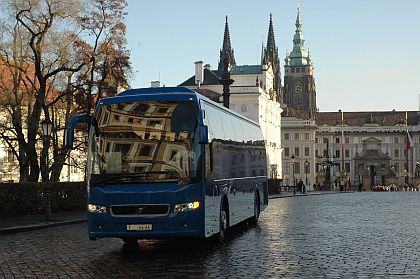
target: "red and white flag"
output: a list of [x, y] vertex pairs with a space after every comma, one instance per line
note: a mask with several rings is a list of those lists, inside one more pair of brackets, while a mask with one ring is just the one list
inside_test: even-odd
[[414, 142], [408, 130], [407, 129], [404, 143], [405, 151], [408, 151], [413, 148], [414, 144]]

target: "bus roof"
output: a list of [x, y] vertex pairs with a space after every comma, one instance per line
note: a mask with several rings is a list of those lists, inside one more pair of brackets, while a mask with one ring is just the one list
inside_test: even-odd
[[196, 93], [194, 94], [198, 93], [190, 89], [183, 87], [157, 87], [155, 88], [148, 88], [130, 89], [117, 94], [117, 96], [129, 96], [145, 94], [152, 94], [171, 93]]
[[116, 103], [121, 97], [127, 101], [133, 97], [135, 100], [143, 95], [143, 96], [150, 95], [156, 95], [156, 100], [162, 100], [166, 99], [165, 94], [175, 94], [170, 98], [180, 100], [186, 98], [193, 97], [197, 101], [200, 99], [212, 104], [225, 112], [240, 118], [244, 120], [259, 126], [260, 124], [230, 109], [226, 108], [222, 105], [218, 103], [211, 100], [205, 96], [191, 89], [184, 87], [149, 87], [151, 88], [146, 88], [130, 89], [117, 94], [115, 97], [111, 97], [102, 99], [99, 104], [103, 104]]

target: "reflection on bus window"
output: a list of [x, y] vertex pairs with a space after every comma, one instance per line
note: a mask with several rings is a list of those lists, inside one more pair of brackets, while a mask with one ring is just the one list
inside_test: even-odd
[[91, 166], [92, 172], [90, 178], [93, 186], [111, 175], [131, 176], [136, 178], [135, 182], [176, 182], [187, 179], [197, 179], [199, 175], [199, 168], [200, 150], [198, 142], [197, 126], [198, 120], [198, 109], [196, 104], [192, 102], [158, 101], [149, 101], [140, 103], [121, 103], [113, 105], [104, 105], [99, 108], [97, 113], [98, 131], [91, 145]]

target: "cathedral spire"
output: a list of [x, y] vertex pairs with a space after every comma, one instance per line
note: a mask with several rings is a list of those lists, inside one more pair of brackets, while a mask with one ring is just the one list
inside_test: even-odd
[[276, 48], [274, 32], [272, 17], [272, 14], [270, 13], [269, 27], [267, 41], [267, 50], [269, 53], [273, 53]]
[[294, 37], [293, 38], [293, 49], [289, 56], [290, 60], [290, 65], [293, 66], [298, 66], [307, 65], [310, 63], [308, 55], [308, 52], [305, 50], [304, 43], [305, 42], [302, 29], [302, 24], [300, 16], [300, 8], [298, 5], [297, 11], [297, 15], [295, 24], [296, 28]]
[[274, 90], [277, 91], [278, 95], [281, 95], [281, 81], [280, 62], [278, 53], [278, 49], [275, 42], [275, 38], [273, 24], [272, 14], [270, 13], [269, 25], [267, 41], [267, 45], [264, 51], [264, 56], [262, 60], [262, 64], [271, 64], [273, 70], [274, 76]]
[[227, 59], [229, 66], [235, 66], [236, 64], [234, 56], [234, 52], [231, 46], [230, 36], [228, 23], [228, 19], [227, 14], [225, 20], [225, 25], [223, 43], [222, 48], [220, 51], [219, 61], [218, 68], [219, 71], [223, 71], [224, 67], [224, 60]]

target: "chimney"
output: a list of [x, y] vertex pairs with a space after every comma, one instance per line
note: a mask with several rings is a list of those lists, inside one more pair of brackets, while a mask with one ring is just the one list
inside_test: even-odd
[[199, 88], [200, 86], [203, 81], [203, 61], [198, 61], [194, 63], [195, 65], [195, 85], [196, 83]]
[[151, 81], [151, 87], [154, 88], [159, 88], [160, 86], [160, 81]]
[[206, 69], [210, 71], [211, 69], [211, 65], [209, 64], [205, 64], [204, 67], [204, 69]]

